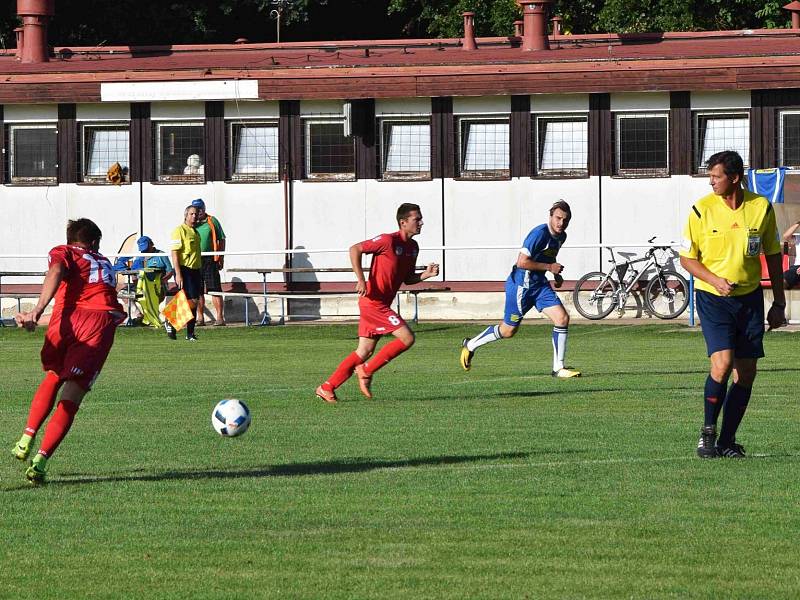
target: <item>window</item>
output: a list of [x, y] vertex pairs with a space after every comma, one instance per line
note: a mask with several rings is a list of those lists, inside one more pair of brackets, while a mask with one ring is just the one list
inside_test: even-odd
[[57, 130], [55, 124], [8, 125], [10, 183], [57, 184]]
[[459, 122], [460, 176], [465, 177], [510, 177], [509, 119], [505, 118], [461, 118]]
[[669, 171], [668, 162], [668, 118], [667, 114], [631, 113], [631, 114], [616, 114], [616, 174], [621, 175], [647, 176], [660, 175], [668, 175]]
[[800, 112], [795, 112], [785, 111], [780, 113], [779, 120], [779, 165], [794, 168], [800, 168]]
[[742, 158], [746, 168], [749, 162], [749, 116], [745, 113], [695, 113], [694, 118], [694, 143], [695, 173], [706, 173], [705, 164], [709, 157], [715, 153], [727, 150], [737, 151]]
[[588, 172], [588, 120], [586, 116], [579, 116], [560, 115], [556, 116], [541, 116], [536, 118], [534, 148], [531, 156], [535, 157], [535, 171], [536, 175], [571, 176], [586, 176]]
[[82, 124], [82, 130], [81, 141], [82, 181], [101, 183], [99, 182], [118, 183], [110, 178], [109, 170], [116, 162], [120, 167], [120, 176], [122, 181], [128, 181], [129, 169], [129, 126], [125, 123], [105, 123], [101, 124]]
[[156, 124], [156, 173], [159, 181], [170, 182], [204, 182], [205, 178], [204, 173], [205, 156], [204, 147], [204, 128], [202, 122], [164, 122]]
[[381, 123], [380, 131], [381, 139], [381, 164], [384, 179], [418, 179], [430, 177], [431, 152], [430, 129], [430, 124], [428, 120], [406, 119], [383, 119]]
[[340, 120], [308, 120], [306, 124], [306, 176], [311, 179], [353, 179], [355, 175], [355, 154], [353, 138], [344, 136], [344, 122]]
[[275, 122], [247, 123], [231, 122], [229, 128], [230, 168], [230, 179], [234, 181], [277, 181], [279, 177], [278, 145], [278, 126]]

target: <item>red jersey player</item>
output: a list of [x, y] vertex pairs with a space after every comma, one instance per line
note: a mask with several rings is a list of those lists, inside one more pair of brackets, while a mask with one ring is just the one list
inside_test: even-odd
[[[343, 360], [332, 375], [316, 389], [316, 395], [326, 402], [333, 403], [337, 401], [335, 389], [344, 383], [355, 371], [363, 394], [368, 398], [372, 397], [370, 387], [373, 374], [394, 358], [411, 347], [416, 339], [406, 322], [390, 307], [402, 283], [414, 284], [439, 274], [439, 265], [431, 262], [421, 274], [415, 273], [416, 260], [419, 250], [418, 245], [412, 238], [420, 233], [423, 223], [419, 205], [404, 203], [398, 208], [396, 217], [399, 227], [397, 232], [381, 235], [354, 245], [349, 249], [352, 266], [357, 278], [356, 291], [359, 295], [360, 316], [358, 348]], [[384, 345], [375, 357], [369, 360], [375, 350], [379, 337], [391, 333], [396, 339]], [[362, 254], [373, 254], [368, 282], [365, 282], [362, 261]]]
[[44, 483], [47, 461], [66, 435], [82, 400], [99, 374], [112, 346], [116, 327], [126, 315], [117, 299], [111, 262], [97, 252], [102, 234], [96, 223], [88, 219], [79, 219], [67, 223], [67, 244], [54, 247], [49, 254], [49, 266], [37, 304], [32, 311], [17, 314], [15, 318], [18, 325], [30, 331], [34, 330], [44, 310], [55, 296], [55, 302], [41, 354], [45, 376], [34, 395], [24, 433], [13, 449], [16, 458], [25, 461], [29, 455], [35, 435], [53, 408], [58, 390], [63, 387], [60, 400], [46, 428], [40, 449], [25, 473], [28, 480], [33, 484]]

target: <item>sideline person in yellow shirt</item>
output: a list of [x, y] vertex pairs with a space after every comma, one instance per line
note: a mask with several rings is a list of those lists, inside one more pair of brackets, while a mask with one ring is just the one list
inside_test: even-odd
[[[202, 280], [201, 261], [200, 238], [195, 229], [198, 222], [198, 208], [188, 205], [184, 212], [184, 222], [172, 231], [170, 247], [172, 260], [175, 270], [175, 282], [178, 288], [183, 290], [192, 308], [193, 317], [187, 324], [186, 340], [196, 341], [195, 330], [197, 300], [201, 291]], [[176, 340], [176, 333], [167, 320], [166, 326], [168, 337]]]
[[[774, 299], [766, 318], [771, 329], [785, 325], [785, 307], [780, 246], [774, 211], [766, 198], [745, 190], [741, 186], [744, 176], [743, 160], [735, 151], [722, 151], [711, 156], [706, 164], [713, 193], [701, 198], [692, 208], [684, 233], [680, 256], [681, 266], [696, 279], [696, 304], [710, 360], [710, 371], [704, 388], [704, 421], [696, 453], [702, 458], [745, 458], [744, 448], [736, 442], [736, 433], [748, 406], [759, 357], [763, 357], [764, 313], [763, 291], [760, 286], [761, 271], [760, 254], [765, 254]], [[716, 423], [723, 406], [725, 408], [718, 440]], [[726, 384], [732, 371], [734, 380], [729, 389]]]

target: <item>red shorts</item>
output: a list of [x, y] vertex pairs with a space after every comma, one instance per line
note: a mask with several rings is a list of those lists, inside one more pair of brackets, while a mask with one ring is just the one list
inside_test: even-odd
[[73, 308], [55, 312], [51, 317], [41, 354], [43, 370], [55, 372], [61, 380], [72, 380], [86, 390], [90, 390], [104, 363], [113, 344], [115, 332], [120, 319], [109, 311]]
[[358, 337], [374, 338], [391, 333], [405, 326], [405, 321], [393, 310], [388, 306], [362, 297], [359, 300], [360, 315]]

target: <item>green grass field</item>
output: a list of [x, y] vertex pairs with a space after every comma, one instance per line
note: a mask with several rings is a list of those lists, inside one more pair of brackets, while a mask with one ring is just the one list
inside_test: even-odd
[[[171, 342], [153, 330], [123, 329], [94, 391], [86, 398], [71, 432], [49, 465], [50, 482], [42, 488], [30, 487], [9, 451], [21, 432], [33, 390], [41, 378], [38, 354], [44, 334], [0, 328], [0, 533], [0, 598], [49, 598], [796, 598], [800, 593], [798, 473], [800, 409], [797, 403], [797, 332], [771, 332], [750, 408], [738, 437], [750, 454], [746, 461], [701, 461], [694, 456], [702, 414], [701, 392], [707, 368], [701, 334], [678, 324], [637, 325], [575, 324], [570, 328], [569, 363], [585, 372], [579, 380], [557, 381], [550, 377], [550, 327], [527, 323], [517, 337], [479, 350], [470, 374], [458, 367], [459, 340], [480, 330], [480, 324], [419, 324], [417, 346], [375, 375], [373, 402], [361, 397], [354, 378], [339, 390], [339, 405], [324, 405], [312, 391], [355, 346], [355, 325], [199, 329], [199, 343]], [[211, 430], [210, 413], [217, 400], [228, 397], [244, 398], [254, 415], [250, 431], [238, 439], [222, 439]]]

